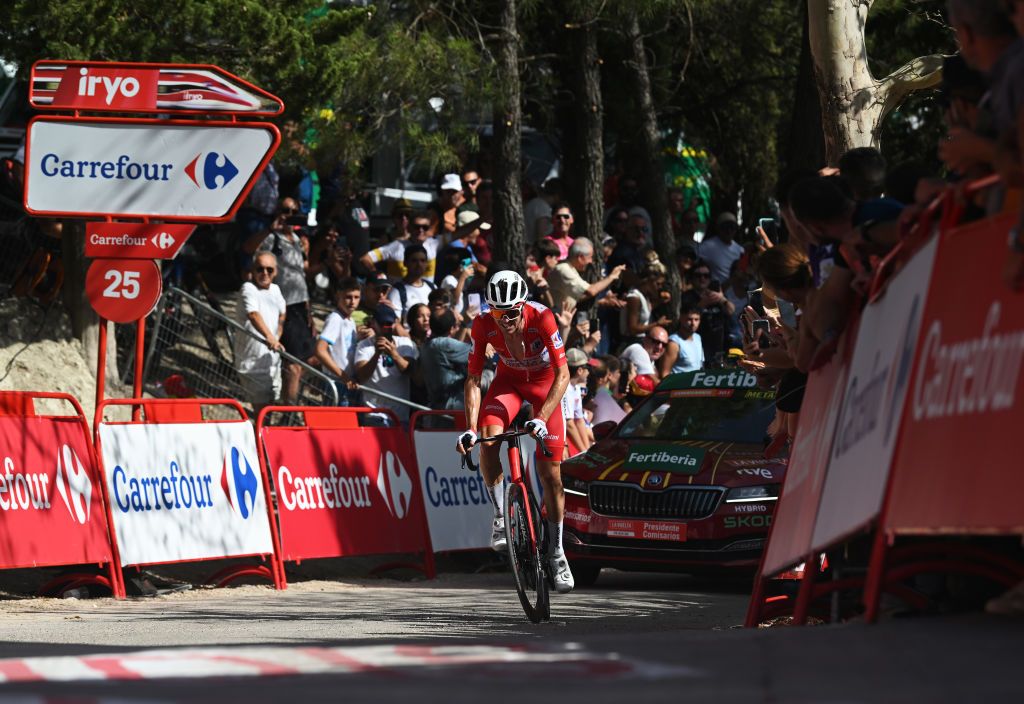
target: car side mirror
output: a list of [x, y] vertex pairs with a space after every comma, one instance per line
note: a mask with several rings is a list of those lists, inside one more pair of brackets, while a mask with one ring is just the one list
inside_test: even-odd
[[598, 425], [593, 426], [592, 431], [596, 440], [601, 440], [611, 435], [614, 430], [616, 429], [618, 424], [614, 421], [609, 420], [596, 424]]

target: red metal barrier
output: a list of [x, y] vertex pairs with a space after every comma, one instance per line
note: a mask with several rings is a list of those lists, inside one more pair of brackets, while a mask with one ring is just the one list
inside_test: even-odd
[[[377, 570], [409, 565], [433, 578], [435, 571], [419, 478], [408, 437], [391, 412], [385, 409], [351, 408], [269, 407], [262, 410], [256, 424], [261, 446], [260, 462], [265, 475], [272, 475], [277, 496], [279, 545], [283, 582], [283, 563], [307, 559], [423, 552], [423, 564], [391, 563]], [[277, 426], [267, 423], [273, 413], [303, 414], [303, 426]], [[391, 428], [361, 425], [361, 419], [383, 414], [391, 418]]]
[[[115, 534], [115, 559], [124, 567], [251, 557], [259, 558], [264, 564], [231, 566], [215, 574], [210, 580], [221, 586], [244, 576], [262, 576], [272, 581], [278, 589], [283, 589], [283, 572], [280, 568], [266, 473], [258, 475], [251, 467], [259, 455], [251, 426], [242, 407], [234, 400], [184, 399], [106, 399], [97, 407], [95, 419], [95, 444], [106, 491], [108, 518]], [[105, 420], [104, 413], [111, 407], [129, 407], [133, 420], [125, 422]], [[206, 418], [204, 408], [213, 414], [228, 412], [235, 418]]]
[[[1005, 215], [955, 229], [965, 198], [994, 182], [990, 178], [957, 190], [950, 189], [924, 212], [906, 239], [878, 265], [870, 296], [875, 312], [861, 320], [857, 343], [841, 350], [829, 365], [811, 374], [793, 455], [746, 619], [747, 626], [794, 608], [794, 623], [804, 623], [817, 598], [835, 591], [863, 588], [867, 621], [876, 619], [881, 591], [888, 591], [914, 603], [921, 598], [901, 583], [915, 573], [943, 571], [973, 574], [1007, 585], [1024, 578], [1024, 565], [978, 546], [937, 542], [891, 547], [897, 535], [974, 534], [1024, 535], [1024, 512], [1019, 508], [1024, 489], [1018, 454], [1006, 439], [1014, 436], [1024, 415], [1024, 382], [1020, 374], [1024, 351], [1024, 298], [1002, 287], [999, 274], [1006, 255], [1006, 235], [1016, 216]], [[867, 576], [817, 583], [816, 554], [864, 532], [873, 531], [873, 546]], [[765, 602], [765, 580], [801, 561], [807, 564], [797, 598]], [[829, 389], [838, 366], [849, 366], [850, 383]], [[907, 332], [893, 336], [882, 329], [905, 316]], [[876, 370], [887, 370], [876, 394], [866, 392]], [[886, 437], [865, 450], [856, 444], [882, 431]], [[930, 284], [924, 295], [919, 292], [923, 265], [929, 266]], [[894, 316], [884, 304], [886, 298], [909, 313]], [[930, 246], [932, 259], [913, 256]], [[892, 343], [885, 351], [869, 335]], [[837, 403], [845, 409], [837, 418], [832, 414]], [[885, 360], [894, 350], [900, 350], [893, 363]], [[868, 403], [868, 396], [879, 396], [881, 403]]]
[[[64, 574], [44, 585], [40, 593], [94, 584], [110, 589], [115, 596], [123, 595], [120, 570], [115, 564], [115, 554], [106, 512], [105, 496], [87, 421], [79, 401], [65, 393], [1, 391], [0, 396], [0, 451], [4, 465], [0, 478], [0, 533], [7, 539], [0, 541], [0, 569], [97, 564], [106, 575], [81, 572]], [[74, 415], [39, 415], [35, 402], [44, 399], [59, 400], [74, 407]]]

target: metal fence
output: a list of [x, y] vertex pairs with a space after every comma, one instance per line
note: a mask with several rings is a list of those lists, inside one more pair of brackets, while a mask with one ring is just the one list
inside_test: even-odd
[[[143, 373], [144, 389], [156, 396], [194, 396], [208, 398], [236, 398], [250, 414], [254, 409], [241, 384], [234, 360], [234, 342], [237, 335], [245, 335], [265, 345], [263, 338], [249, 331], [232, 317], [222, 304], [212, 297], [204, 300], [172, 285], [164, 293], [156, 309], [146, 320], [146, 346]], [[285, 352], [281, 352], [282, 360], [298, 364], [303, 370], [296, 406], [338, 406], [338, 392], [332, 377]], [[133, 384], [136, 324], [117, 325], [118, 366], [123, 384]], [[359, 387], [366, 393], [417, 409], [430, 410], [426, 407], [365, 387]]]
[[[241, 384], [234, 360], [234, 340], [237, 335], [246, 335], [265, 345], [262, 339], [231, 318], [214, 299], [205, 301], [174, 286], [166, 290], [153, 313], [146, 319], [145, 354], [143, 373], [143, 388], [155, 396], [193, 396], [207, 398], [235, 398], [252, 414], [253, 407]], [[282, 351], [282, 360], [296, 363], [303, 369], [297, 405], [321, 406], [338, 405], [338, 395], [333, 380], [322, 372]], [[122, 384], [131, 385], [134, 381], [134, 364], [136, 324], [117, 326], [118, 363]]]

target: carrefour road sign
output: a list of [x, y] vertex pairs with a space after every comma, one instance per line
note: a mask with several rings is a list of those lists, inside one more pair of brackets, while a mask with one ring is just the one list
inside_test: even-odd
[[91, 222], [86, 224], [85, 255], [90, 258], [137, 259], [174, 259], [179, 251], [194, 231], [195, 225], [176, 223], [132, 223], [110, 222]]
[[34, 107], [44, 109], [163, 113], [174, 112], [261, 115], [276, 115], [283, 112], [283, 103], [279, 98], [216, 66], [200, 64], [169, 64], [61, 61], [45, 60], [34, 63], [31, 72], [30, 104]]
[[280, 133], [274, 125], [261, 123], [219, 123], [139, 119], [71, 119], [38, 117], [29, 124], [26, 152], [25, 207], [34, 215], [84, 216], [89, 215], [151, 217], [170, 220], [223, 221], [231, 218], [280, 143]]

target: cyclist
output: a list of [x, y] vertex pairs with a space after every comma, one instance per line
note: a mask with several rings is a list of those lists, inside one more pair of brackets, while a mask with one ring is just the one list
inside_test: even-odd
[[[569, 378], [564, 347], [553, 312], [545, 306], [527, 300], [527, 283], [514, 271], [500, 271], [492, 276], [486, 287], [485, 299], [489, 306], [489, 315], [478, 316], [474, 321], [471, 333], [472, 346], [465, 385], [465, 405], [468, 428], [459, 438], [456, 449], [464, 454], [478, 441], [478, 431], [485, 437], [503, 433], [518, 413], [524, 401], [531, 403], [534, 417], [524, 425], [533, 437], [544, 439], [553, 459], [544, 459], [538, 451], [536, 464], [543, 489], [549, 527], [549, 552], [547, 556], [557, 593], [567, 593], [573, 589], [574, 582], [562, 545], [564, 497], [559, 468], [565, 440], [564, 421], [560, 406]], [[480, 467], [494, 505], [491, 545], [496, 550], [507, 550], [504, 520], [504, 480], [497, 443], [486, 443], [481, 448]], [[496, 374], [481, 407], [481, 375], [488, 343], [494, 348], [499, 358]]]

